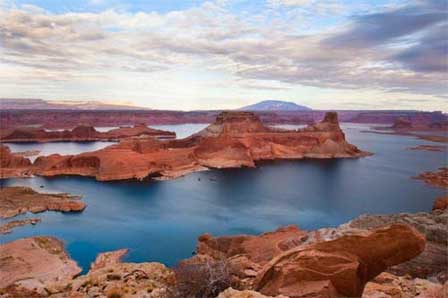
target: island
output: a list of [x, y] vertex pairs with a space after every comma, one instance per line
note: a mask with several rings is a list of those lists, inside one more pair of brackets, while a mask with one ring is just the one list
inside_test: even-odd
[[27, 212], [38, 213], [46, 211], [79, 212], [85, 209], [86, 205], [85, 203], [81, 201], [79, 196], [75, 196], [65, 193], [59, 193], [55, 194], [51, 193], [39, 193], [28, 187], [14, 186], [16, 187], [2, 187], [0, 190], [0, 218], [10, 218]]
[[287, 130], [265, 126], [255, 114], [250, 112], [224, 112], [219, 114], [215, 121], [203, 130], [185, 139], [173, 140], [161, 140], [151, 137], [137, 137], [124, 139], [118, 144], [112, 145], [100, 150], [74, 155], [62, 155], [56, 154], [38, 157], [33, 164], [28, 166], [25, 173], [43, 176], [70, 175], [90, 176], [102, 181], [133, 179], [143, 179], [149, 177], [159, 179], [172, 179], [192, 172], [210, 169], [249, 167], [256, 167], [256, 161], [283, 159], [321, 159], [366, 157], [371, 154], [363, 151], [346, 141], [345, 136], [339, 125], [337, 113], [331, 112], [327, 113], [322, 121], [297, 130]]
[[106, 132], [100, 132], [91, 126], [78, 126], [70, 130], [59, 130], [49, 131], [42, 128], [38, 128], [28, 127], [5, 130], [0, 133], [0, 142], [11, 142], [15, 143], [36, 142], [67, 142], [71, 141], [80, 142], [103, 141], [117, 141], [124, 138], [143, 136], [150, 136], [163, 139], [175, 138], [176, 134], [173, 132], [155, 129], [147, 127], [145, 124], [138, 124], [133, 127], [123, 127], [112, 129]]

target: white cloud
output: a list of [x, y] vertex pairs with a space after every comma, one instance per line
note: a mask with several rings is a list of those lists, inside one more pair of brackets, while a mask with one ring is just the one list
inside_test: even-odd
[[[304, 86], [335, 90], [376, 90], [382, 92], [399, 92], [403, 94], [420, 94], [435, 96], [446, 94], [443, 72], [425, 72], [403, 67], [394, 57], [399, 57], [407, 62], [412, 58], [400, 56], [402, 49], [382, 43], [378, 46], [354, 46], [348, 40], [344, 43], [333, 43], [328, 40], [340, 40], [362, 23], [357, 23], [316, 34], [302, 34], [286, 20], [273, 20], [263, 15], [243, 16], [230, 12], [223, 3], [206, 2], [201, 6], [182, 11], [175, 11], [166, 13], [146, 12], [131, 13], [108, 10], [97, 13], [70, 13], [54, 14], [32, 6], [0, 10], [0, 65], [5, 66], [0, 72], [0, 84], [12, 69], [16, 70], [10, 78], [15, 84], [42, 84], [46, 82], [76, 82], [77, 86], [89, 86], [109, 80], [125, 82], [110, 88], [131, 87], [134, 82], [157, 78], [167, 78], [163, 86], [172, 93], [173, 98], [178, 98], [185, 91], [173, 92], [178, 87], [191, 89], [191, 98], [198, 94], [204, 98], [210, 91], [203, 85], [187, 80], [193, 80], [192, 76], [204, 72], [211, 76], [216, 73], [239, 82], [232, 85], [239, 91], [246, 90], [249, 96], [253, 90], [276, 91], [281, 92]], [[309, 5], [314, 1], [275, 0], [270, 3], [286, 6]], [[170, 81], [171, 73], [182, 73], [186, 68], [190, 72], [186, 82], [180, 75]], [[164, 96], [163, 89], [153, 87], [156, 96]], [[135, 97], [137, 90], [127, 93]], [[139, 75], [139, 80], [128, 79]], [[142, 90], [149, 86], [139, 85]]]

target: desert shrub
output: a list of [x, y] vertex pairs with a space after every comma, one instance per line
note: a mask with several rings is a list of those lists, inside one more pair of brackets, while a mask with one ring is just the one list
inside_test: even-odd
[[231, 275], [228, 263], [224, 260], [220, 261], [207, 261], [203, 263], [188, 264], [184, 263], [179, 265], [175, 268], [176, 280], [176, 284], [170, 291], [172, 298], [214, 298], [221, 292], [231, 286]]

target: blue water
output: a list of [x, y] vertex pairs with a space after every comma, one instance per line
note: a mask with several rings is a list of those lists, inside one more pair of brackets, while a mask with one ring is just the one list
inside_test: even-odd
[[[43, 221], [35, 226], [27, 226], [15, 229], [12, 234], [0, 236], [0, 243], [35, 235], [51, 235], [63, 239], [70, 254], [85, 270], [93, 260], [97, 253], [126, 247], [131, 249], [127, 261], [159, 261], [171, 266], [181, 259], [189, 257], [194, 250], [197, 237], [204, 232], [220, 235], [243, 233], [253, 234], [274, 229], [282, 225], [295, 224], [306, 230], [329, 226], [336, 226], [364, 213], [378, 214], [404, 212], [429, 211], [435, 197], [443, 194], [443, 190], [431, 187], [410, 177], [427, 170], [434, 170], [446, 163], [446, 154], [442, 152], [411, 151], [405, 148], [432, 143], [406, 136], [361, 133], [367, 126], [348, 124], [343, 126], [349, 141], [376, 155], [356, 160], [312, 160], [263, 162], [255, 169], [242, 169], [218, 170], [196, 173], [171, 181], [146, 181], [98, 182], [91, 178], [75, 177], [12, 179], [0, 181], [0, 185], [27, 185], [41, 191], [67, 192], [82, 195], [88, 206], [82, 213], [72, 214], [49, 212], [38, 214], [28, 214], [16, 218], [39, 216]], [[199, 128], [172, 126], [172, 130], [194, 131]], [[60, 146], [59, 142], [50, 146]]]

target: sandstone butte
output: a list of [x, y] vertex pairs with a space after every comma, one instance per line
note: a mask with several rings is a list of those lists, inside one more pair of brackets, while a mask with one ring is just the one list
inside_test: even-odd
[[50, 193], [39, 193], [28, 187], [2, 187], [0, 190], [0, 218], [9, 218], [27, 212], [37, 213], [49, 210], [53, 211], [70, 212], [79, 212], [85, 209], [86, 205], [85, 203], [81, 201], [79, 197], [70, 195], [65, 193], [52, 194]]
[[74, 175], [91, 176], [101, 181], [131, 179], [143, 179], [147, 177], [155, 177], [159, 179], [166, 179], [175, 178], [193, 172], [213, 168], [255, 167], [256, 162], [262, 160], [315, 158], [355, 158], [369, 155], [346, 141], [345, 136], [339, 125], [337, 114], [332, 112], [327, 113], [321, 122], [299, 130], [287, 130], [271, 128], [263, 125], [255, 114], [248, 112], [221, 112], [215, 122], [203, 130], [187, 138], [178, 140], [158, 140], [154, 138], [127, 138], [116, 144], [97, 151], [65, 156], [57, 154], [44, 157], [38, 157], [28, 171], [36, 175], [48, 176], [63, 175]]
[[22, 156], [11, 153], [10, 149], [6, 146], [0, 144], [0, 178], [23, 177], [31, 176], [31, 170], [32, 164], [29, 159]]
[[121, 127], [105, 132], [100, 132], [91, 126], [77, 126], [71, 130], [53, 131], [48, 131], [42, 128], [34, 128], [30, 127], [5, 130], [0, 133], [0, 142], [50, 142], [73, 141], [81, 142], [92, 141], [116, 141], [124, 138], [142, 136], [150, 136], [158, 138], [175, 138], [175, 133], [167, 131], [150, 128], [143, 124], [138, 124], [133, 127]]

